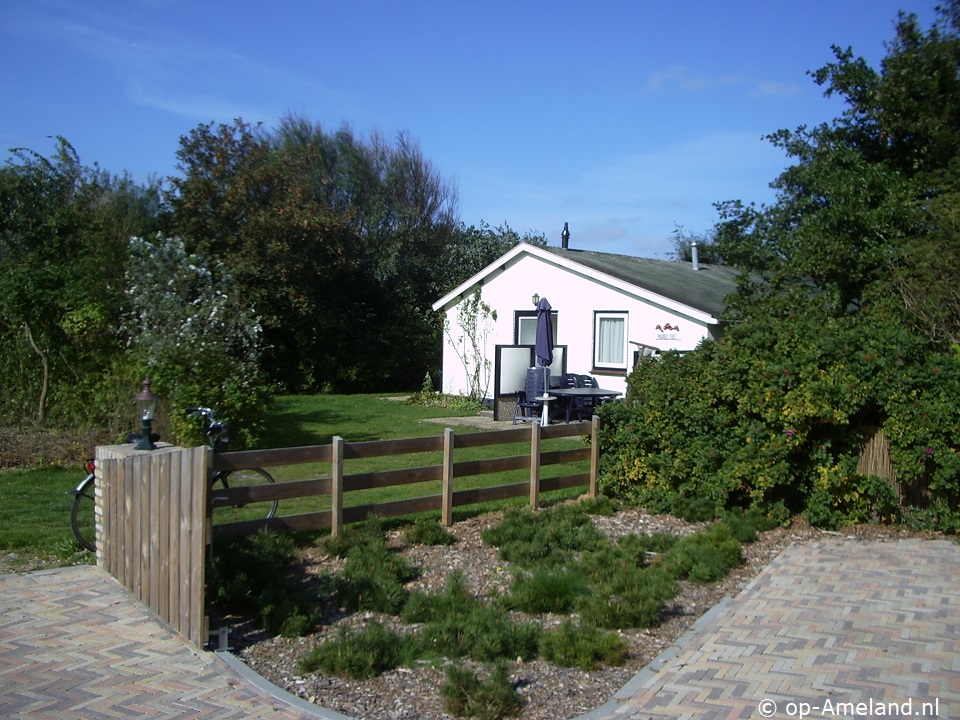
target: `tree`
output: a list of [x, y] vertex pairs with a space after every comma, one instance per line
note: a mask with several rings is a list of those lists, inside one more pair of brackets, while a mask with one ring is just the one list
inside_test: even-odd
[[224, 262], [242, 291], [252, 299], [263, 319], [267, 369], [272, 380], [289, 389], [373, 389], [416, 384], [439, 351], [440, 325], [429, 308], [443, 284], [441, 259], [456, 230], [454, 190], [442, 180], [411, 139], [402, 133], [393, 146], [377, 135], [361, 141], [346, 127], [332, 134], [303, 119], [287, 118], [273, 134], [237, 121], [231, 126], [201, 126], [182, 139], [178, 156], [184, 177], [173, 181], [174, 227], [191, 249]]
[[446, 248], [441, 259], [443, 266], [441, 274], [443, 284], [438, 287], [435, 299], [467, 279], [519, 244], [524, 243], [542, 246], [547, 246], [546, 237], [541, 233], [530, 231], [521, 234], [511, 228], [506, 222], [496, 227], [491, 226], [482, 220], [478, 225], [460, 228]]
[[696, 234], [687, 233], [682, 227], [676, 226], [670, 238], [675, 248], [671, 254], [671, 259], [678, 262], [692, 262], [693, 256], [693, 243], [696, 242], [698, 253], [698, 261], [707, 264], [719, 265], [726, 264], [715, 239], [716, 232]]
[[900, 15], [888, 53], [877, 71], [848, 49], [835, 48], [836, 61], [811, 74], [816, 82], [847, 103], [840, 117], [811, 129], [782, 130], [769, 137], [794, 161], [773, 183], [778, 199], [768, 208], [722, 203], [715, 238], [723, 258], [747, 271], [728, 307], [728, 327], [721, 343], [708, 342], [689, 355], [641, 365], [631, 376], [629, 402], [613, 411], [606, 440], [615, 472], [607, 474], [616, 491], [663, 510], [679, 501], [705, 497], [716, 510], [740, 503], [803, 510], [813, 522], [830, 526], [892, 517], [898, 512], [889, 480], [862, 475], [857, 463], [866, 426], [880, 427], [889, 441], [899, 483], [915, 490], [927, 507], [904, 513], [924, 525], [953, 531], [960, 527], [960, 415], [955, 398], [960, 391], [960, 363], [952, 349], [960, 322], [955, 276], [957, 197], [960, 161], [960, 0], [939, 7], [937, 21], [927, 33], [920, 30], [915, 15]]
[[50, 421], [107, 422], [111, 413], [109, 396], [120, 391], [112, 370], [121, 350], [115, 330], [121, 309], [128, 234], [156, 229], [162, 217], [158, 183], [138, 184], [126, 177], [113, 176], [97, 167], [84, 167], [70, 143], [57, 137], [57, 149], [49, 158], [29, 149], [13, 150], [14, 158], [0, 170], [0, 382], [0, 415], [16, 423], [29, 416], [41, 424]]
[[210, 268], [200, 256], [188, 254], [181, 239], [157, 236], [152, 241], [134, 236], [130, 241], [130, 258], [126, 285], [129, 307], [123, 318], [122, 328], [140, 376], [150, 376], [157, 390], [167, 402], [174, 436], [180, 440], [202, 441], [187, 421], [183, 408], [194, 406], [211, 406], [231, 421], [235, 440], [248, 445], [261, 429], [268, 398], [268, 388], [261, 371], [262, 329], [254, 311], [242, 298], [228, 272], [220, 263]]

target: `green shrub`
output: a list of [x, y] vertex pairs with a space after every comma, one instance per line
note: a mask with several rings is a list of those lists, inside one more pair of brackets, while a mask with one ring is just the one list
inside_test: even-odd
[[510, 605], [516, 609], [530, 614], [551, 613], [567, 613], [573, 610], [581, 597], [588, 594], [590, 590], [585, 574], [578, 568], [547, 568], [539, 567], [527, 572], [519, 572], [512, 583], [509, 599]]
[[648, 553], [662, 554], [666, 552], [679, 540], [678, 536], [667, 533], [656, 533], [652, 534], [630, 534], [622, 537], [618, 540], [617, 544], [621, 551], [629, 557], [636, 558], [637, 564], [642, 565], [648, 564], [645, 559]]
[[352, 610], [362, 610], [392, 614], [398, 613], [406, 601], [408, 595], [403, 585], [416, 577], [416, 571], [399, 555], [388, 548], [382, 538], [379, 543], [355, 546], [347, 555], [347, 561], [341, 573], [342, 583], [338, 595], [344, 606]]
[[628, 651], [627, 643], [615, 632], [604, 631], [589, 625], [577, 625], [569, 620], [565, 620], [558, 629], [545, 633], [540, 645], [540, 654], [543, 659], [562, 667], [574, 667], [587, 671], [597, 670], [604, 666], [618, 666], [623, 664]]
[[898, 498], [895, 490], [889, 481], [875, 476], [864, 476], [848, 472], [840, 466], [830, 468], [822, 467], [809, 498], [805, 514], [811, 525], [830, 530], [849, 525], [874, 522], [890, 522], [899, 517]]
[[384, 545], [385, 529], [382, 521], [378, 517], [362, 522], [345, 525], [336, 536], [328, 535], [322, 538], [318, 544], [329, 555], [340, 558], [346, 558], [352, 549], [359, 547], [366, 547], [372, 545]]
[[430, 519], [418, 519], [415, 523], [407, 527], [405, 533], [405, 538], [408, 543], [413, 544], [436, 546], [450, 545], [456, 542], [456, 538], [436, 520]]
[[731, 535], [742, 543], [750, 543], [755, 542], [759, 533], [773, 529], [779, 524], [775, 519], [756, 506], [747, 510], [738, 508], [724, 512], [721, 516], [721, 521], [729, 530]]
[[459, 665], [449, 665], [446, 670], [446, 680], [441, 689], [441, 695], [444, 701], [444, 710], [456, 716], [492, 720], [520, 715], [524, 702], [511, 682], [509, 668], [506, 662], [501, 661], [496, 663], [488, 678], [484, 680], [479, 679], [475, 673]]
[[287, 636], [307, 634], [315, 627], [317, 620], [317, 599], [291, 573], [299, 555], [297, 543], [293, 536], [273, 533], [263, 530], [257, 534], [232, 542], [215, 553], [211, 569], [212, 598], [225, 613], [251, 615], [259, 628]]
[[[602, 407], [600, 487], [603, 493], [654, 512], [673, 512], [698, 519], [710, 519], [726, 508], [758, 506], [782, 522], [786, 516], [805, 512], [812, 523], [830, 528], [853, 522], [897, 521], [896, 500], [881, 483], [858, 476], [857, 468], [866, 426], [883, 428], [899, 481], [929, 489], [930, 503], [939, 509], [924, 516], [946, 530], [960, 511], [960, 365], [950, 353], [931, 349], [930, 343], [903, 323], [896, 308], [884, 302], [869, 303], [854, 313], [837, 313], [828, 294], [767, 297], [763, 310], [748, 322], [731, 323], [722, 341], [706, 341], [690, 354], [662, 353], [658, 360], [642, 361], [629, 377], [627, 399]], [[692, 513], [691, 503], [704, 506]]]
[[721, 522], [706, 529], [680, 539], [664, 556], [664, 566], [678, 579], [685, 578], [697, 583], [713, 582], [725, 576], [729, 569], [739, 566], [742, 562], [742, 544], [732, 535], [728, 526]]
[[371, 678], [399, 666], [406, 656], [404, 639], [396, 633], [383, 627], [380, 623], [373, 622], [367, 624], [360, 630], [340, 629], [335, 637], [315, 646], [299, 663], [299, 667], [302, 672], [311, 673], [319, 670], [329, 675], [343, 676], [358, 680]]
[[576, 504], [567, 504], [548, 508], [536, 513], [527, 508], [509, 508], [499, 524], [484, 531], [482, 536], [485, 543], [498, 547], [502, 560], [524, 567], [540, 564], [544, 565], [569, 566], [575, 554], [596, 549], [606, 541], [592, 523], [588, 514]]
[[589, 515], [602, 516], [611, 516], [617, 512], [618, 508], [618, 503], [613, 499], [605, 495], [598, 495], [595, 497], [586, 497], [579, 500], [578, 504], [581, 509]]
[[646, 568], [628, 566], [613, 568], [592, 578], [594, 591], [581, 601], [579, 608], [583, 621], [601, 628], [610, 629], [645, 628], [658, 624], [664, 607], [676, 594], [674, 578], [663, 568], [658, 566]]
[[704, 497], [687, 497], [677, 496], [670, 502], [669, 512], [674, 515], [689, 522], [704, 522], [712, 520], [716, 518], [718, 514], [718, 509], [714, 501]]
[[414, 593], [406, 605], [403, 616], [407, 622], [424, 623], [418, 634], [422, 652], [429, 655], [452, 658], [469, 657], [483, 661], [492, 661], [498, 658], [536, 657], [541, 631], [537, 623], [512, 621], [505, 609], [496, 604], [484, 602], [473, 597], [467, 591], [461, 574], [454, 574], [449, 579], [442, 594]]

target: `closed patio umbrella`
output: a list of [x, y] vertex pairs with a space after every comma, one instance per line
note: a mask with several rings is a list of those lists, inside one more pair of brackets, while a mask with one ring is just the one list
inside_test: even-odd
[[537, 324], [535, 349], [537, 364], [545, 367], [551, 365], [553, 361], [553, 330], [551, 310], [551, 306], [546, 298], [540, 298], [537, 308]]
[[[537, 364], [542, 368], [542, 377], [543, 391], [545, 395], [549, 394], [550, 386], [548, 375], [548, 367], [553, 363], [553, 329], [551, 307], [546, 298], [541, 298], [537, 307], [537, 326], [535, 352]], [[547, 423], [547, 407], [545, 404], [542, 414], [543, 423]]]

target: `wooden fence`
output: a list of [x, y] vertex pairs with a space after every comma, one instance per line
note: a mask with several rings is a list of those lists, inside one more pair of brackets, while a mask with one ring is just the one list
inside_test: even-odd
[[[584, 486], [592, 497], [597, 494], [598, 440], [599, 417], [592, 421], [542, 427], [538, 424], [501, 431], [456, 433], [448, 427], [441, 436], [420, 438], [348, 443], [338, 436], [328, 445], [215, 454], [212, 458], [213, 471], [229, 471], [247, 468], [285, 466], [310, 463], [330, 463], [330, 476], [258, 486], [212, 490], [211, 508], [260, 502], [280, 501], [280, 514], [272, 519], [256, 519], [216, 526], [216, 538], [231, 538], [252, 534], [265, 527], [281, 532], [328, 528], [334, 536], [348, 523], [361, 521], [371, 516], [387, 517], [439, 510], [443, 524], [451, 524], [454, 507], [527, 495], [532, 508], [538, 507], [541, 492]], [[440, 480], [441, 493], [417, 498], [347, 506], [343, 498], [350, 492]], [[442, 453], [442, 462], [434, 465], [351, 474], [345, 474], [345, 461], [430, 452]], [[454, 479], [512, 470], [529, 470], [528, 481], [484, 488], [455, 490]], [[529, 442], [530, 453], [491, 459], [456, 461], [455, 450]], [[283, 502], [319, 495], [331, 496], [331, 509], [291, 515], [283, 515]], [[584, 435], [592, 437], [588, 447], [543, 452], [540, 446], [543, 440]], [[589, 471], [553, 477], [542, 477], [542, 467], [590, 460]]]
[[206, 642], [207, 630], [204, 605], [205, 553], [208, 536], [207, 483], [210, 449], [204, 448], [161, 447], [152, 452], [136, 451], [131, 445], [96, 448], [96, 495], [95, 499], [97, 562], [169, 626], [200, 648]]
[[[97, 562], [169, 626], [199, 648], [205, 645], [209, 634], [205, 608], [205, 561], [212, 536], [211, 512], [218, 506], [248, 502], [281, 501], [279, 517], [216, 525], [216, 538], [240, 537], [266, 527], [279, 532], [324, 528], [338, 534], [345, 524], [375, 515], [384, 517], [440, 510], [443, 523], [451, 524], [454, 507], [526, 495], [535, 509], [543, 492], [581, 486], [596, 496], [599, 453], [597, 438], [599, 418], [594, 421], [542, 427], [538, 424], [502, 431], [455, 434], [450, 428], [435, 437], [349, 443], [338, 437], [330, 445], [214, 454], [207, 448], [162, 447], [152, 451], [136, 451], [131, 445], [96, 448], [96, 504]], [[330, 463], [330, 476], [251, 487], [210, 490], [211, 472], [257, 467], [286, 466], [318, 462]], [[345, 496], [348, 492], [440, 480], [442, 489], [438, 495], [360, 505], [346, 505]], [[344, 473], [347, 460], [439, 451], [443, 460], [437, 465], [351, 474]], [[524, 469], [529, 471], [528, 481], [484, 488], [455, 490], [454, 479]], [[483, 460], [456, 460], [456, 450], [529, 442], [529, 453]], [[284, 501], [322, 495], [331, 496], [331, 509], [283, 516]], [[543, 451], [543, 440], [590, 435], [590, 446], [563, 450]], [[543, 478], [542, 467], [589, 460], [589, 471]]]

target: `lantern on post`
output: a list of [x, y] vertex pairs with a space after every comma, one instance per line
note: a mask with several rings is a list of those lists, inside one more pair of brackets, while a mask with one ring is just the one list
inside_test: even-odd
[[136, 396], [136, 403], [138, 415], [141, 422], [140, 438], [134, 449], [141, 450], [153, 450], [157, 448], [153, 441], [151, 435], [152, 423], [154, 419], [159, 398], [151, 390], [151, 380], [147, 378], [143, 380], [141, 392]]

